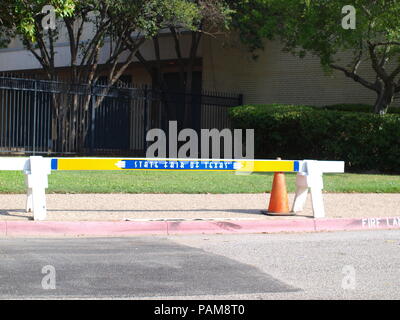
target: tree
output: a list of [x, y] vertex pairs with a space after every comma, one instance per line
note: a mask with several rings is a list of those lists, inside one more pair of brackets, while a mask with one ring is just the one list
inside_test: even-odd
[[[213, 36], [228, 31], [231, 18], [232, 11], [229, 5], [229, 1], [223, 0], [193, 0], [191, 9], [192, 15], [186, 15], [187, 20], [185, 24], [159, 18], [165, 22], [160, 25], [160, 31], [152, 37], [154, 53], [156, 61], [147, 61], [140, 51], [136, 52], [136, 57], [145, 67], [152, 79], [152, 85], [154, 89], [168, 90], [164, 77], [164, 72], [162, 62], [162, 54], [159, 39], [161, 32], [168, 32], [171, 36], [178, 66], [179, 78], [179, 91], [189, 93], [193, 92], [193, 75], [195, 66], [195, 62], [198, 57], [198, 52], [201, 40], [203, 36]], [[191, 117], [191, 106], [190, 95], [186, 96], [183, 126], [189, 128]], [[187, 56], [183, 51], [182, 45], [184, 36], [190, 36], [190, 46]]]
[[7, 27], [11, 25], [12, 21], [11, 12], [11, 8], [12, 0], [4, 0], [1, 5], [0, 8], [0, 26], [3, 27]]
[[10, 27], [12, 24], [12, 18], [10, 14], [10, 6], [11, 0], [4, 0], [4, 3], [1, 4], [0, 9], [0, 48], [4, 48], [5, 46], [6, 48], [9, 43], [10, 39]]
[[[58, 73], [55, 62], [57, 54], [56, 44], [61, 33], [65, 33], [69, 43], [70, 58], [68, 71], [70, 84], [84, 84], [89, 89], [83, 104], [78, 102], [78, 95], [73, 95], [66, 101], [57, 101], [53, 95], [53, 122], [61, 123], [62, 145], [72, 145], [78, 140], [78, 150], [83, 149], [88, 129], [89, 108], [92, 97], [89, 90], [97, 81], [101, 75], [106, 75], [107, 83], [98, 99], [95, 99], [95, 108], [100, 106], [105, 96], [111, 88], [135, 59], [135, 54], [142, 44], [157, 33], [161, 25], [166, 21], [184, 25], [187, 21], [191, 21], [193, 13], [190, 9], [192, 5], [191, 0], [34, 0], [6, 0], [10, 2], [6, 11], [0, 15], [12, 23], [6, 27], [12, 32], [12, 36], [22, 38], [25, 47], [40, 63], [48, 80], [56, 80]], [[55, 30], [44, 28], [43, 19], [46, 14], [42, 12], [45, 5], [50, 5], [54, 7], [57, 19], [57, 26]], [[101, 53], [107, 53], [106, 57], [101, 60]], [[108, 42], [107, 51], [103, 50]], [[78, 111], [83, 115], [78, 117]]]
[[[242, 40], [255, 55], [258, 49], [263, 49], [264, 39], [278, 39], [283, 42], [285, 50], [301, 57], [310, 54], [317, 56], [326, 71], [338, 70], [348, 77], [366, 88], [375, 92], [377, 96], [374, 106], [374, 113], [385, 114], [393, 101], [396, 94], [400, 92], [400, 16], [400, 3], [395, 0], [352, 0], [352, 5], [355, 9], [355, 29], [344, 27], [352, 18], [348, 0], [245, 0], [237, 3], [234, 20], [235, 27], [239, 32]], [[368, 63], [375, 77], [375, 81], [370, 81], [359, 74], [359, 66], [364, 63]], [[349, 49], [352, 53], [352, 61], [348, 64], [342, 64], [338, 54]]]

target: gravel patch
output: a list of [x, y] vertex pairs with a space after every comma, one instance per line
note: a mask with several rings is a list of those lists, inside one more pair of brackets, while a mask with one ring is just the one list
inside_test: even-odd
[[[47, 194], [48, 220], [53, 221], [115, 221], [128, 220], [201, 219], [291, 219], [295, 218], [302, 219], [312, 217], [312, 210], [311, 201], [309, 196], [304, 211], [296, 216], [282, 217], [272, 217], [261, 214], [261, 210], [267, 210], [270, 194], [119, 194]], [[324, 194], [326, 217], [333, 218], [380, 217], [393, 216], [400, 216], [400, 194]], [[26, 196], [21, 194], [13, 195], [1, 194], [0, 199], [0, 220], [28, 220], [33, 218], [33, 214], [24, 212]], [[289, 194], [290, 205], [293, 201], [295, 194]]]

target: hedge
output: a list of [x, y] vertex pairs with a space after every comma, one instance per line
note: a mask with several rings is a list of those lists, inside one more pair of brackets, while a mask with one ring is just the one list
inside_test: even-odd
[[231, 108], [230, 114], [234, 127], [243, 129], [250, 128], [255, 129], [255, 156], [259, 159], [273, 159], [277, 157], [291, 159], [345, 160], [346, 164], [346, 171], [361, 172], [367, 171], [371, 172], [400, 173], [400, 116], [392, 114], [381, 116], [376, 114], [344, 111], [334, 111], [307, 106], [275, 105], [249, 105]]
[[[321, 109], [331, 110], [342, 111], [359, 112], [372, 113], [373, 111], [373, 107], [372, 105], [360, 104], [337, 104], [333, 105], [330, 105], [322, 107]], [[400, 114], [400, 108], [398, 107], [391, 107], [387, 110], [389, 114]]]

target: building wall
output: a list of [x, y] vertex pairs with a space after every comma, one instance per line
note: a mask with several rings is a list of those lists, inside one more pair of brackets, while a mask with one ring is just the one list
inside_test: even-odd
[[[198, 56], [202, 59], [203, 68], [203, 89], [244, 94], [244, 103], [251, 104], [275, 103], [324, 105], [342, 103], [361, 103], [374, 104], [376, 94], [350, 79], [345, 77], [343, 73], [335, 71], [330, 75], [324, 74], [318, 59], [311, 56], [301, 59], [290, 54], [282, 52], [280, 43], [274, 42], [266, 42], [265, 51], [259, 51], [259, 58], [255, 61], [235, 37], [204, 37], [201, 43]], [[0, 71], [19, 71], [41, 69], [39, 64], [30, 52], [23, 50], [19, 41], [14, 41], [8, 49], [0, 49]], [[135, 63], [127, 70], [127, 74], [131, 74], [134, 84], [150, 84], [151, 80], [147, 72], [139, 63]], [[174, 44], [170, 36], [165, 35], [160, 38], [161, 58], [166, 61], [176, 59]], [[59, 68], [68, 67], [70, 55], [66, 39], [61, 39], [57, 46], [57, 55], [56, 63]], [[155, 60], [152, 41], [147, 41], [140, 50], [147, 60]], [[369, 65], [365, 64], [360, 67], [360, 74], [373, 81], [374, 77]], [[183, 39], [182, 46], [183, 54], [187, 56], [190, 46], [190, 35], [182, 35]], [[106, 60], [108, 49], [108, 43], [102, 51], [102, 60]], [[350, 54], [342, 54], [344, 66], [349, 59]], [[176, 66], [171, 66], [171, 70], [177, 70]]]
[[[8, 48], [0, 49], [0, 72], [5, 71], [23, 71], [37, 69], [41, 69], [41, 65], [30, 51], [25, 50], [22, 44], [18, 39], [14, 39], [9, 45]], [[65, 35], [65, 32], [60, 32], [60, 37], [55, 46], [56, 55], [55, 58], [55, 65], [59, 68], [68, 67], [70, 64], [70, 57], [69, 42]], [[171, 38], [168, 34], [162, 34], [159, 39], [161, 56], [161, 60], [169, 60], [176, 59], [174, 44]], [[150, 61], [155, 59], [153, 42], [149, 39], [141, 46], [140, 51], [145, 58]], [[181, 47], [183, 56], [187, 56], [190, 50], [190, 36], [186, 34], [181, 34]], [[106, 40], [103, 48], [101, 49], [99, 63], [103, 63], [110, 57], [110, 42]], [[126, 53], [121, 56], [120, 62], [124, 61], [128, 54]], [[84, 39], [90, 38], [90, 34], [85, 34], [83, 38]], [[41, 53], [38, 49], [36, 53]], [[133, 61], [138, 62], [136, 58]]]
[[[288, 53], [282, 52], [280, 43], [274, 42], [266, 42], [265, 50], [260, 52], [258, 59], [254, 60], [248, 52], [235, 39], [213, 38], [208, 37], [203, 40], [203, 87], [223, 91], [244, 93], [245, 104], [262, 104], [277, 103], [314, 105], [318, 106], [341, 103], [359, 103], [374, 104], [376, 96], [374, 92], [346, 77], [342, 72], [334, 71], [331, 76], [324, 73], [317, 57], [308, 56], [302, 60]], [[375, 80], [366, 63], [360, 67], [360, 74], [371, 80]], [[344, 67], [349, 60], [350, 54], [343, 54], [341, 57]]]

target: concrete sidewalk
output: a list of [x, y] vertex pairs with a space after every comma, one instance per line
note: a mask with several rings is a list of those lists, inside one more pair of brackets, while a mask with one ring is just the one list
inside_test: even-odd
[[[48, 194], [47, 199], [48, 212], [47, 221], [42, 222], [32, 221], [33, 215], [25, 212], [24, 208], [26, 199], [26, 195], [0, 195], [0, 236], [121, 236], [141, 234], [158, 234], [162, 235], [196, 233], [262, 233], [285, 232], [305, 232], [372, 229], [400, 229], [400, 194], [324, 194], [326, 219], [313, 219], [310, 198], [308, 200], [304, 211], [294, 216], [266, 216], [260, 212], [268, 207], [269, 194], [227, 194], [223, 195], [205, 194]], [[291, 204], [295, 195], [290, 193], [289, 198]]]

